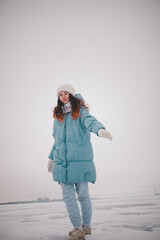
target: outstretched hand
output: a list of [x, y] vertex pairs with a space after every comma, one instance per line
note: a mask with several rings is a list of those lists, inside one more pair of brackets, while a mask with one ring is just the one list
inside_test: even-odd
[[113, 138], [109, 132], [104, 129], [99, 129], [98, 131], [98, 135], [103, 138], [108, 138], [111, 142], [113, 139]]
[[54, 160], [50, 159], [49, 158], [47, 166], [48, 172], [52, 172], [52, 167]]

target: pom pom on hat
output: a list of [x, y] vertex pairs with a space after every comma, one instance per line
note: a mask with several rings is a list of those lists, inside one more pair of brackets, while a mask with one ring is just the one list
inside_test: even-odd
[[62, 84], [62, 85], [58, 87], [57, 92], [57, 98], [59, 93], [61, 91], [66, 91], [73, 95], [74, 97], [75, 95], [75, 91], [74, 87], [70, 84], [64, 83], [66, 84]]

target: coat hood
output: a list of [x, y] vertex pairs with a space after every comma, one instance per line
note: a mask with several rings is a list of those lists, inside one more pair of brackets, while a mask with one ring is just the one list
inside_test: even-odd
[[84, 101], [85, 101], [81, 94], [80, 93], [76, 93], [78, 94], [75, 94], [75, 97], [82, 99]]

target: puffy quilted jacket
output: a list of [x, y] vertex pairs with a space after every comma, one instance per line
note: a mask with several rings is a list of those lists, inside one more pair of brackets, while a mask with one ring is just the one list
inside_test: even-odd
[[[90, 135], [90, 131], [98, 135], [98, 130], [101, 128], [105, 129], [102, 123], [98, 121], [95, 117], [90, 114], [86, 108], [82, 107], [80, 110], [80, 116], [76, 119], [72, 119], [71, 112], [64, 114], [65, 119], [64, 123], [61, 122], [54, 118], [53, 129], [53, 133], [54, 143], [50, 153], [48, 157], [54, 160], [52, 171], [53, 180], [58, 182], [71, 183], [90, 182], [95, 183], [96, 179], [96, 171], [95, 166], [93, 160], [93, 152], [92, 145], [90, 140], [91, 136]], [[80, 94], [76, 94], [76, 97], [83, 99]]]

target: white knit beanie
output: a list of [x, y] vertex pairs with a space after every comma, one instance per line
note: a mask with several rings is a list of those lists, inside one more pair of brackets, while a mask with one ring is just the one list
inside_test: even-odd
[[75, 95], [75, 91], [74, 87], [70, 84], [64, 83], [66, 84], [62, 84], [62, 85], [58, 87], [57, 92], [57, 98], [59, 93], [61, 91], [66, 91], [73, 95], [74, 97]]

